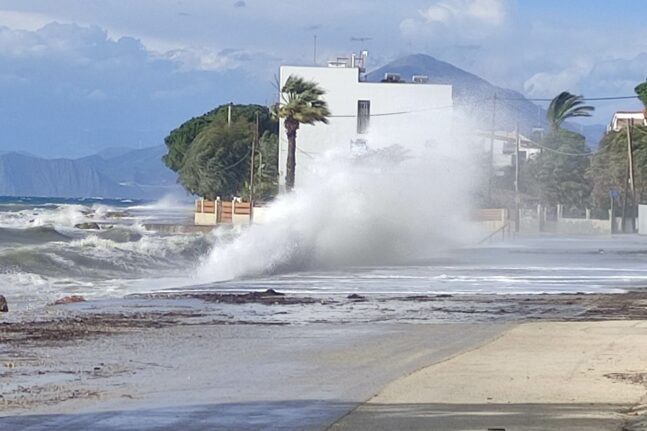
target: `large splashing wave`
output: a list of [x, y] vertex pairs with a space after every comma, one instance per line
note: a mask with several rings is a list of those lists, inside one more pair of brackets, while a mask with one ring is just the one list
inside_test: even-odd
[[220, 281], [244, 277], [306, 270], [336, 268], [350, 266], [396, 265], [419, 261], [443, 249], [457, 245], [467, 240], [471, 234], [467, 221], [469, 209], [468, 200], [477, 173], [465, 151], [438, 145], [410, 153], [397, 146], [389, 147], [352, 159], [331, 154], [321, 159], [317, 172], [310, 172], [307, 181], [292, 193], [281, 197], [272, 204], [263, 225], [254, 225], [226, 244], [217, 244], [198, 270], [198, 277], [205, 281]]

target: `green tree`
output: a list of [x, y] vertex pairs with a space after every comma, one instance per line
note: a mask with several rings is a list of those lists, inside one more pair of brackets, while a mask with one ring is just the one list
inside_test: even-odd
[[247, 162], [250, 151], [250, 142], [253, 137], [246, 122], [240, 120], [233, 123], [228, 127], [217, 124], [212, 125], [202, 130], [186, 152], [182, 166], [179, 171], [179, 181], [190, 193], [209, 199], [214, 199], [219, 196], [223, 198], [228, 198], [238, 195], [248, 174]]
[[288, 192], [294, 188], [296, 161], [296, 143], [297, 131], [302, 123], [312, 125], [317, 122], [328, 123], [327, 118], [330, 114], [326, 101], [321, 98], [326, 93], [315, 82], [307, 81], [300, 77], [290, 75], [281, 89], [281, 101], [274, 106], [273, 113], [278, 119], [283, 119], [288, 142], [288, 150], [286, 168], [286, 188]]
[[642, 103], [646, 110], [647, 110], [647, 81], [642, 83], [635, 87], [635, 91]]
[[183, 164], [186, 153], [194, 140], [200, 132], [214, 121], [218, 110], [216, 109], [199, 117], [193, 118], [187, 121], [177, 128], [172, 131], [164, 140], [168, 150], [167, 154], [163, 156], [162, 160], [168, 168], [176, 172], [180, 170]]
[[258, 105], [232, 105], [232, 126], [227, 125], [229, 105], [222, 105], [216, 109], [186, 122], [169, 134], [165, 140], [168, 150], [163, 160], [168, 167], [179, 174], [178, 180], [188, 192], [210, 199], [220, 196], [226, 198], [233, 196], [249, 196], [248, 190], [249, 186], [248, 179], [250, 164], [251, 145], [255, 135], [257, 114], [259, 119], [260, 144], [254, 155], [254, 164], [257, 174], [255, 178], [256, 197], [262, 199], [271, 199], [278, 190], [277, 178], [278, 140], [277, 134], [278, 124], [272, 117], [268, 108]]
[[584, 104], [582, 96], [577, 96], [565, 91], [556, 96], [551, 102], [547, 111], [547, 120], [551, 127], [551, 131], [555, 132], [560, 128], [562, 123], [568, 118], [581, 117], [590, 117], [594, 107], [590, 106]]
[[[254, 164], [255, 169], [254, 186], [254, 201], [267, 201], [276, 196], [278, 189], [278, 138], [276, 134], [267, 131], [260, 137], [259, 144], [259, 148], [256, 154]], [[241, 195], [244, 199], [249, 200], [250, 196], [249, 177], [244, 186], [244, 191]]]
[[542, 203], [552, 205], [560, 204], [581, 209], [589, 205], [592, 186], [589, 174], [590, 162], [590, 151], [582, 135], [560, 128], [566, 119], [570, 118], [590, 116], [595, 107], [584, 105], [583, 96], [577, 96], [567, 92], [562, 92], [552, 100], [547, 111], [546, 117], [551, 128], [542, 141], [543, 150], [540, 154], [528, 163], [528, 171], [532, 178], [530, 182], [531, 186], [538, 195]]
[[544, 150], [536, 157], [528, 162], [528, 169], [533, 178], [541, 202], [550, 205], [562, 204], [568, 206], [582, 209], [588, 205], [591, 191], [591, 186], [588, 171], [590, 164], [589, 150], [586, 145], [584, 137], [576, 133], [561, 129], [548, 134], [543, 141]]
[[[593, 182], [593, 198], [596, 208], [608, 209], [610, 205], [609, 191], [613, 190], [624, 193], [628, 169], [627, 144], [627, 132], [624, 127], [621, 131], [611, 131], [604, 136], [599, 145], [598, 152], [592, 164], [591, 171]], [[634, 177], [637, 202], [647, 202], [647, 127], [641, 126], [633, 126], [631, 132], [633, 145]]]

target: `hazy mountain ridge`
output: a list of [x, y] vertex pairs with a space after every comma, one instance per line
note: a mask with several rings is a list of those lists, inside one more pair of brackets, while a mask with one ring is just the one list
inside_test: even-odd
[[119, 151], [116, 157], [89, 156], [78, 159], [45, 159], [18, 153], [7, 153], [0, 155], [0, 195], [11, 196], [83, 197], [156, 199], [168, 194], [182, 192], [181, 188], [175, 183], [175, 174], [163, 165], [161, 158], [165, 151], [164, 145], [137, 150]]
[[[523, 133], [528, 134], [536, 127], [547, 129], [546, 114], [545, 109], [529, 100], [519, 92], [494, 85], [482, 78], [448, 63], [424, 54], [415, 54], [400, 58], [367, 74], [367, 81], [379, 81], [384, 78], [385, 73], [399, 73], [403, 80], [410, 82], [413, 75], [427, 75], [430, 83], [439, 84], [452, 84], [455, 107], [464, 108], [465, 112], [476, 121], [478, 127], [487, 129], [491, 128], [492, 114], [494, 107], [494, 96], [497, 96], [495, 121], [498, 129], [513, 130], [518, 122]], [[598, 125], [580, 127], [573, 124], [566, 124], [565, 127], [585, 135], [590, 146], [596, 146], [604, 131], [604, 126]]]

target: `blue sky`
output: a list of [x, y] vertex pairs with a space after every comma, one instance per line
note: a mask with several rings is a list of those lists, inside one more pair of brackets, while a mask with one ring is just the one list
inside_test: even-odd
[[[551, 97], [563, 89], [590, 96], [633, 95], [633, 87], [647, 76], [647, 2], [624, 0], [516, 0], [360, 0], [340, 2], [313, 0], [0, 0], [0, 152], [18, 150], [48, 157], [80, 156], [113, 146], [143, 147], [161, 143], [167, 132], [185, 120], [229, 101], [269, 104], [274, 98], [273, 78], [280, 63], [310, 63], [314, 34], [318, 37], [318, 58], [322, 61], [364, 47], [370, 51], [370, 65], [376, 67], [405, 54], [423, 52], [452, 63], [501, 86], [512, 88], [532, 97]], [[613, 110], [640, 108], [637, 102], [599, 103], [595, 117], [587, 122], [606, 123]], [[362, 44], [350, 40], [354, 37], [372, 38]]]

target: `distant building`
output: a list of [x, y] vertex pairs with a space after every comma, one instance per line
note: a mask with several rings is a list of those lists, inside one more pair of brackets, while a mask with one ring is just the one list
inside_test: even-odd
[[636, 111], [618, 111], [620, 112], [615, 112], [610, 123], [607, 127], [607, 132], [614, 131], [616, 132], [621, 130], [626, 127], [626, 125], [630, 123], [634, 125], [646, 126], [647, 122], [645, 118], [645, 113]]
[[[516, 132], [512, 131], [497, 131], [494, 133], [493, 148], [493, 167], [496, 173], [502, 175], [504, 168], [514, 166], [515, 162], [516, 142]], [[539, 145], [532, 140], [521, 134], [520, 135], [519, 156], [520, 162], [524, 162], [537, 156], [541, 151]], [[492, 132], [488, 131], [476, 131], [476, 139], [480, 142], [480, 146], [485, 153], [489, 154], [492, 137]]]
[[[350, 155], [374, 148], [397, 144], [409, 149], [420, 148], [442, 138], [451, 130], [453, 106], [451, 85], [428, 84], [428, 76], [416, 75], [413, 82], [404, 82], [397, 73], [386, 73], [382, 82], [367, 82], [363, 80], [366, 52], [347, 58], [339, 58], [328, 63], [327, 67], [315, 66], [280, 66], [280, 84], [282, 88], [289, 76], [293, 75], [316, 82], [326, 93], [324, 97], [331, 111], [330, 124], [302, 125], [297, 133], [297, 155], [296, 184], [318, 168], [317, 159], [332, 150]], [[287, 152], [287, 139], [282, 121], [280, 125], [279, 157], [280, 184], [284, 186]]]

